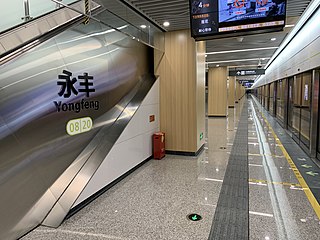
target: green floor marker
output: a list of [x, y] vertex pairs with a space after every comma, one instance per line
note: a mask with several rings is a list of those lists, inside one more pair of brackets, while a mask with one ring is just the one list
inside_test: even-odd
[[188, 217], [189, 220], [194, 221], [198, 221], [202, 219], [203, 218], [199, 215], [194, 213], [193, 214], [189, 214]]
[[315, 176], [319, 174], [316, 172], [310, 171], [305, 173], [307, 174], [314, 177]]
[[301, 167], [308, 168], [312, 168], [312, 166], [305, 164], [300, 166], [303, 166]]

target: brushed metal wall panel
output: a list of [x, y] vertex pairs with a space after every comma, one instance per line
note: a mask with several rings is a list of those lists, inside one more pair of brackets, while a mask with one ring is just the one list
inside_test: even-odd
[[[70, 182], [79, 170], [68, 171], [68, 177], [63, 173], [72, 166], [77, 166], [81, 168], [98, 146], [93, 144], [99, 142], [99, 134], [109, 134], [101, 131], [118, 117], [112, 109], [131, 92], [145, 75], [152, 72], [152, 61], [148, 59], [150, 48], [118, 32], [113, 31], [97, 22], [91, 21], [89, 25], [80, 24], [62, 33], [0, 67], [0, 190], [1, 194], [0, 203], [0, 239], [14, 239], [30, 230], [43, 220], [45, 216], [59, 198]], [[87, 98], [83, 92], [66, 99], [57, 95], [61, 87], [57, 85], [58, 77], [65, 70], [69, 70], [75, 78], [85, 72], [94, 77], [93, 83], [96, 91]], [[54, 101], [69, 103], [79, 102], [82, 98], [88, 101], [100, 101], [100, 110], [86, 109], [78, 113], [74, 111], [68, 112], [57, 111]], [[70, 137], [66, 132], [66, 125], [69, 120], [89, 116], [93, 119], [94, 126], [91, 131]], [[102, 154], [95, 150], [96, 155]]]

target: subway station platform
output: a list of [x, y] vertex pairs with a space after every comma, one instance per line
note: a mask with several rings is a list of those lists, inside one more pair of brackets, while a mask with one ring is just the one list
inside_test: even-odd
[[[266, 111], [261, 106], [254, 97], [243, 98], [234, 108], [229, 108], [227, 118], [206, 118], [206, 143], [203, 151], [196, 157], [168, 155], [161, 160], [149, 160], [144, 164], [85, 207], [68, 219], [57, 229], [41, 227], [37, 228], [22, 238], [24, 240], [71, 239], [154, 240], [164, 239], [181, 240], [236, 239], [260, 239], [264, 240], [279, 239], [297, 240], [310, 239], [319, 239], [320, 217], [319, 205], [316, 199], [319, 198], [320, 183], [319, 178], [320, 170]], [[196, 221], [188, 220], [188, 214]]]

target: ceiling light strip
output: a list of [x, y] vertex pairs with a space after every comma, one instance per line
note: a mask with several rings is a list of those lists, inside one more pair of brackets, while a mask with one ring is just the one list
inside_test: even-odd
[[[255, 58], [251, 59], [245, 59], [229, 60], [220, 61], [212, 62], [205, 62], [208, 64], [215, 64], [224, 63], [235, 62], [250, 61], [254, 61], [261, 60], [261, 58]], [[269, 58], [263, 58], [267, 60], [267, 59], [271, 59]]]
[[[236, 70], [239, 68], [246, 67], [254, 67], [261, 66], [257, 64], [251, 65], [253, 64], [249, 64], [247, 65], [232, 65], [227, 67], [231, 68], [235, 68], [233, 69]], [[264, 65], [263, 63], [262, 65]], [[254, 78], [255, 80], [255, 77]]]
[[255, 51], [260, 51], [267, 50], [278, 49], [278, 47], [267, 47], [263, 48], [260, 48], [246, 49], [230, 50], [226, 51], [210, 52], [206, 53], [207, 55], [222, 54], [231, 53], [240, 52]]

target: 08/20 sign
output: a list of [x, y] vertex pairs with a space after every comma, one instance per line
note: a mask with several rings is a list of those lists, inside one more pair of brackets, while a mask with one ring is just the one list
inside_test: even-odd
[[86, 132], [90, 131], [92, 129], [93, 123], [92, 119], [89, 117], [85, 117], [83, 118], [70, 120], [67, 124], [66, 129], [67, 133], [72, 136], [75, 135]]

